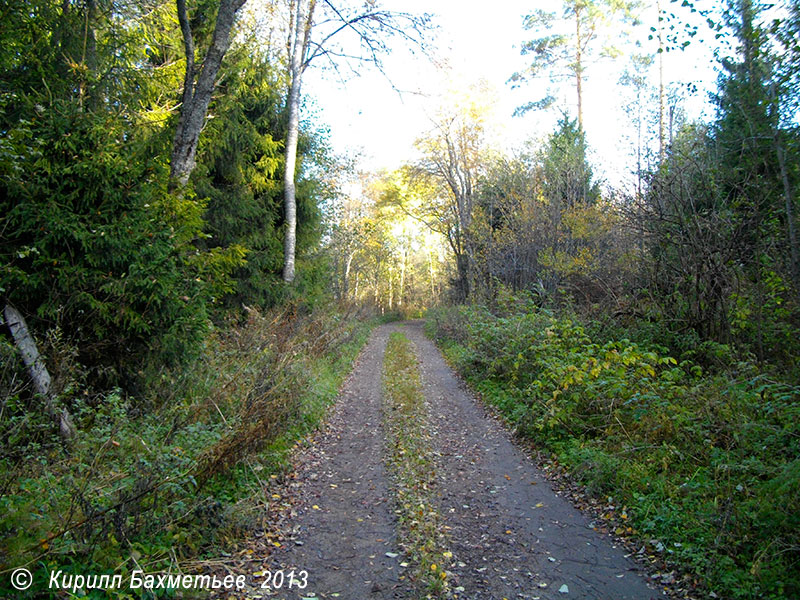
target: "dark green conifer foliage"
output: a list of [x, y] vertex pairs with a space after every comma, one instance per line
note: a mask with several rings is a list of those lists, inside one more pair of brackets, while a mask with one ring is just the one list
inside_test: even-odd
[[549, 200], [563, 209], [594, 202], [600, 197], [600, 191], [597, 182], [593, 182], [593, 174], [586, 155], [587, 145], [584, 132], [575, 120], [564, 117], [558, 123], [557, 129], [550, 137], [543, 153], [542, 160], [544, 176], [544, 191]]
[[82, 363], [103, 376], [96, 383], [109, 384], [131, 383], [143, 364], [176, 365], [195, 356], [207, 327], [208, 303], [231, 286], [226, 275], [241, 257], [235, 251], [199, 253], [193, 243], [202, 228], [203, 203], [192, 196], [174, 197], [167, 194], [168, 114], [163, 102], [174, 94], [179, 77], [169, 48], [177, 38], [166, 4], [117, 4], [93, 1], [56, 3], [42, 0], [33, 4], [12, 2], [5, 7], [0, 66], [0, 293], [23, 312], [38, 333], [57, 326], [79, 350]]
[[[233, 274], [234, 286], [221, 302], [226, 308], [239, 309], [241, 305], [266, 307], [273, 306], [287, 292], [280, 278], [283, 261], [282, 229], [283, 221], [283, 187], [280, 175], [285, 151], [279, 141], [285, 136], [283, 90], [279, 75], [257, 48], [245, 43], [230, 55], [219, 97], [213, 106], [214, 118], [210, 120], [199, 150], [199, 165], [192, 179], [199, 197], [207, 199], [205, 235], [198, 246], [206, 249], [223, 248], [240, 249], [246, 260]], [[298, 166], [300, 174], [297, 181], [299, 267], [302, 273], [310, 264], [303, 265], [306, 250], [318, 244], [321, 227], [321, 216], [318, 201], [325, 188], [319, 181], [321, 163], [326, 159], [326, 146], [317, 133], [305, 123], [298, 149]]]
[[765, 34], [754, 24], [755, 10], [750, 0], [743, 0], [732, 17], [730, 25], [740, 43], [739, 60], [723, 60], [724, 73], [720, 77], [719, 91], [714, 98], [719, 113], [711, 133], [714, 139], [717, 158], [724, 181], [721, 191], [739, 214], [739, 218], [746, 222], [751, 234], [748, 246], [754, 252], [758, 252], [759, 236], [769, 233], [761, 229], [770, 226], [767, 222], [770, 210], [776, 204], [776, 195], [779, 191], [773, 133], [779, 125], [775, 103], [771, 101], [772, 69], [764, 48]]
[[280, 178], [275, 176], [281, 162], [281, 149], [275, 140], [280, 108], [279, 91], [269, 65], [260, 58], [253, 59], [249, 53], [253, 48], [242, 48], [234, 57], [234, 66], [227, 71], [220, 97], [213, 107], [217, 115], [209, 123], [199, 151], [200, 161], [194, 177], [197, 194], [208, 199], [205, 230], [208, 236], [200, 245], [210, 248], [238, 246], [246, 251], [245, 263], [234, 272], [235, 290], [223, 300], [226, 306], [238, 307], [242, 304], [264, 306], [277, 292], [278, 282], [273, 275], [280, 272], [282, 249], [278, 220], [280, 216]]
[[201, 273], [187, 261], [188, 245], [200, 228], [202, 206], [195, 201], [180, 201], [167, 196], [165, 164], [142, 155], [124, 141], [125, 130], [114, 117], [81, 111], [72, 100], [49, 105], [40, 117], [9, 132], [8, 138], [18, 142], [12, 148], [13, 156], [2, 162], [2, 241], [0, 247], [3, 265], [0, 278], [4, 296], [28, 314], [38, 316], [42, 327], [58, 325], [77, 342], [85, 363], [117, 368], [155, 352], [158, 359], [172, 364], [190, 358], [205, 330], [207, 283], [196, 279]]
[[797, 307], [791, 307], [792, 269], [789, 242], [785, 233], [787, 226], [783, 186], [779, 153], [786, 153], [783, 140], [797, 136], [795, 131], [783, 131], [781, 82], [775, 69], [780, 59], [771, 53], [767, 33], [759, 23], [763, 6], [751, 0], [738, 0], [731, 4], [727, 13], [730, 28], [738, 41], [737, 60], [723, 60], [718, 94], [714, 98], [717, 108], [717, 119], [711, 131], [718, 173], [719, 189], [728, 226], [728, 243], [734, 249], [742, 277], [731, 278], [732, 301], [729, 311], [748, 312], [750, 324], [738, 327], [752, 342], [751, 349], [761, 361], [776, 348], [792, 348], [790, 321]]

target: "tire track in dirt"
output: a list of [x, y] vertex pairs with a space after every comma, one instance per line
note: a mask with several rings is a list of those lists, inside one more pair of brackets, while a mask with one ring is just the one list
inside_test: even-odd
[[326, 429], [316, 436], [314, 445], [299, 461], [298, 475], [300, 496], [292, 538], [270, 558], [274, 569], [308, 571], [308, 586], [302, 590], [285, 588], [271, 597], [290, 599], [314, 597], [320, 599], [338, 598], [342, 600], [383, 600], [413, 597], [413, 588], [402, 576], [393, 507], [383, 462], [383, 429], [381, 424], [382, 362], [389, 334], [397, 325], [384, 325], [376, 328], [362, 352], [328, 419]]
[[402, 330], [416, 345], [425, 394], [431, 408], [431, 421], [442, 458], [439, 473], [442, 520], [450, 529], [450, 546], [455, 554], [453, 570], [463, 590], [458, 597], [471, 600], [532, 599], [650, 600], [665, 597], [648, 586], [635, 563], [625, 557], [623, 549], [615, 545], [610, 537], [599, 534], [590, 527], [589, 520], [566, 500], [557, 495], [532, 461], [516, 448], [501, 425], [487, 414], [464, 388], [432, 342], [424, 336], [421, 322], [409, 322]]

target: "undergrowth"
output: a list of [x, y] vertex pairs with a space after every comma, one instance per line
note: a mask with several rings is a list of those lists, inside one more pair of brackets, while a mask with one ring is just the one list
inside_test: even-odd
[[423, 584], [427, 598], [449, 598], [448, 572], [445, 567], [453, 556], [448, 550], [442, 522], [436, 508], [436, 465], [428, 423], [427, 409], [421, 387], [417, 362], [409, 340], [401, 333], [392, 333], [386, 349], [383, 378], [384, 388], [384, 421], [387, 433], [387, 445], [388, 463], [393, 474], [396, 503], [403, 544], [414, 563], [416, 580]]
[[747, 362], [711, 375], [688, 359], [680, 362], [645, 345], [621, 339], [598, 342], [587, 334], [588, 328], [575, 317], [561, 316], [530, 305], [499, 317], [478, 306], [434, 310], [428, 316], [427, 331], [439, 344], [454, 365], [486, 400], [497, 407], [521, 435], [552, 455], [598, 496], [613, 496], [648, 551], [684, 564], [721, 597], [743, 600], [800, 598], [800, 428], [800, 388], [773, 379]]
[[[71, 446], [63, 447], [35, 399], [21, 383], [21, 367], [14, 348], [2, 341], [2, 402], [0, 433], [6, 441], [0, 455], [0, 563], [0, 597], [39, 597], [47, 594], [48, 572], [120, 574], [125, 582], [135, 568], [146, 572], [185, 571], [201, 568], [203, 557], [216, 556], [249, 529], [258, 525], [266, 504], [264, 480], [283, 475], [293, 443], [314, 428], [334, 398], [373, 322], [327, 309], [308, 313], [296, 305], [266, 314], [250, 310], [246, 322], [222, 327], [206, 340], [202, 358], [180, 373], [156, 367], [146, 375], [155, 391], [147, 398], [128, 399], [120, 390], [94, 394], [82, 387], [79, 376], [61, 388], [61, 396], [71, 408], [79, 432]], [[23, 565], [34, 573], [34, 583], [26, 595], [10, 588], [7, 573]], [[153, 597], [146, 591], [122, 589], [113, 592], [78, 590], [78, 597]], [[54, 347], [42, 346], [52, 357]]]

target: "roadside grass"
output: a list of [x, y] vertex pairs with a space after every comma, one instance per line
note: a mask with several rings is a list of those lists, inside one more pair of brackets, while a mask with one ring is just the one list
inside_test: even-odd
[[[47, 590], [48, 572], [120, 574], [126, 582], [134, 568], [150, 573], [202, 571], [204, 559], [220, 556], [248, 530], [258, 526], [268, 503], [264, 482], [288, 471], [288, 459], [295, 443], [314, 429], [326, 412], [376, 321], [327, 309], [308, 313], [291, 307], [270, 313], [250, 312], [246, 322], [221, 328], [207, 340], [203, 358], [179, 374], [156, 369], [149, 376], [154, 383], [148, 411], [133, 410], [144, 402], [127, 398], [118, 390], [92, 395], [76, 380], [69, 399], [80, 433], [71, 448], [63, 448], [33, 406], [16, 412], [25, 403], [23, 389], [5, 387], [5, 409], [0, 425], [8, 442], [0, 458], [0, 573], [26, 565], [34, 574], [34, 584], [26, 593], [10, 589], [8, 576], [0, 577], [0, 597], [61, 597], [64, 591]], [[174, 597], [174, 591], [128, 590], [74, 590], [80, 598]]]
[[421, 386], [417, 362], [410, 341], [401, 333], [392, 333], [386, 349], [383, 373], [384, 394], [383, 415], [387, 439], [387, 454], [389, 467], [393, 477], [396, 511], [400, 525], [401, 542], [414, 565], [415, 579], [422, 584], [426, 598], [446, 598], [450, 596], [450, 574], [445, 570], [453, 556], [447, 549], [447, 542], [442, 522], [436, 508], [436, 463], [428, 421], [427, 409]]
[[[721, 598], [786, 600], [800, 597], [800, 432], [800, 388], [776, 380], [749, 364], [741, 363], [729, 372], [710, 375], [689, 360], [680, 361], [625, 339], [597, 342], [577, 318], [557, 315], [532, 306], [500, 317], [480, 307], [459, 307], [430, 311], [426, 328], [454, 366], [487, 402], [496, 406], [520, 436], [551, 455], [598, 498], [613, 497], [614, 513], [607, 515], [609, 523], [623, 523], [616, 533], [632, 533], [647, 553], [680, 565]], [[686, 585], [667, 576], [664, 587]]]

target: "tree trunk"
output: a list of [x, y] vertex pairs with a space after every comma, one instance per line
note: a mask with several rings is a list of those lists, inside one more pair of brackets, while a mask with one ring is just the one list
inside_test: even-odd
[[798, 240], [795, 226], [794, 205], [794, 195], [791, 184], [789, 180], [786, 166], [784, 150], [780, 142], [779, 131], [776, 129], [774, 133], [774, 139], [784, 191], [785, 208], [787, 223], [787, 234], [790, 251], [790, 273], [792, 278], [796, 293], [800, 295], [800, 252], [798, 249]]
[[186, 69], [182, 102], [178, 123], [173, 140], [173, 147], [170, 166], [170, 188], [175, 189], [185, 185], [196, 165], [196, 152], [199, 138], [216, 83], [216, 79], [224, 56], [230, 44], [230, 34], [238, 11], [244, 4], [246, 0], [221, 0], [211, 43], [207, 52], [199, 75], [195, 84], [195, 48], [185, 0], [176, 0], [179, 21], [183, 37], [186, 60]]
[[664, 104], [663, 55], [664, 53], [660, 1], [656, 1], [656, 6], [658, 15], [657, 26], [658, 49], [659, 71], [659, 89], [658, 93], [659, 103], [659, 160], [663, 161], [665, 154], [664, 116]]
[[470, 292], [469, 269], [469, 258], [464, 252], [456, 256], [457, 276], [458, 278], [456, 283], [457, 295], [457, 301], [460, 303], [464, 303], [468, 300]]
[[580, 130], [583, 131], [582, 89], [582, 59], [581, 38], [580, 15], [580, 9], [576, 9], [575, 13], [576, 21], [576, 36], [575, 73], [576, 79], [577, 101], [578, 122]]
[[296, 0], [295, 7], [296, 12], [293, 16], [293, 34], [290, 46], [290, 77], [287, 101], [288, 115], [288, 124], [285, 148], [284, 193], [285, 228], [284, 233], [284, 257], [283, 280], [287, 283], [293, 282], [295, 277], [296, 236], [297, 219], [295, 179], [300, 109], [302, 76], [305, 69], [305, 58], [310, 38], [310, 32], [315, 4], [315, 0], [309, 0], [307, 14], [302, 10], [306, 0]]
[[374, 304], [377, 310], [379, 303], [380, 296], [379, 292], [380, 276], [380, 268], [381, 264], [379, 260], [375, 268], [374, 286]]
[[25, 321], [21, 314], [8, 303], [4, 310], [5, 319], [17, 347], [27, 368], [36, 393], [44, 399], [46, 411], [58, 429], [63, 440], [68, 441], [75, 435], [75, 428], [72, 422], [70, 414], [66, 408], [60, 410], [57, 406], [57, 400], [51, 390], [51, 379], [46, 367], [39, 354], [35, 342], [28, 329]]
[[284, 257], [283, 280], [288, 283], [294, 282], [295, 274], [296, 235], [297, 218], [296, 213], [296, 194], [295, 177], [297, 146], [299, 131], [300, 76], [293, 76], [288, 97], [289, 119], [285, 151], [284, 190], [285, 227], [284, 232]]
[[85, 102], [89, 110], [96, 109], [99, 99], [97, 92], [90, 84], [89, 78], [96, 75], [97, 65], [97, 57], [96, 36], [94, 27], [94, 23], [96, 11], [96, 0], [86, 0], [84, 10], [84, 21], [83, 44], [81, 63], [85, 66], [86, 70], [81, 76], [81, 80], [79, 86], [79, 103], [82, 108]]
[[432, 300], [436, 296], [435, 292], [434, 275], [433, 250], [429, 250], [429, 261], [430, 283], [430, 290]]
[[393, 308], [393, 291], [394, 293], [393, 286], [393, 277], [392, 268], [389, 271], [389, 287], [388, 304], [388, 308], [391, 312]]
[[403, 252], [403, 258], [401, 264], [401, 269], [399, 287], [398, 302], [398, 306], [402, 307], [403, 303], [403, 299], [405, 282], [405, 276], [407, 264], [407, 260], [408, 252], [407, 247], [404, 247]]
[[349, 286], [349, 280], [351, 269], [352, 262], [355, 254], [355, 252], [351, 252], [347, 257], [343, 280], [343, 290], [342, 297], [346, 300], [348, 296]]

